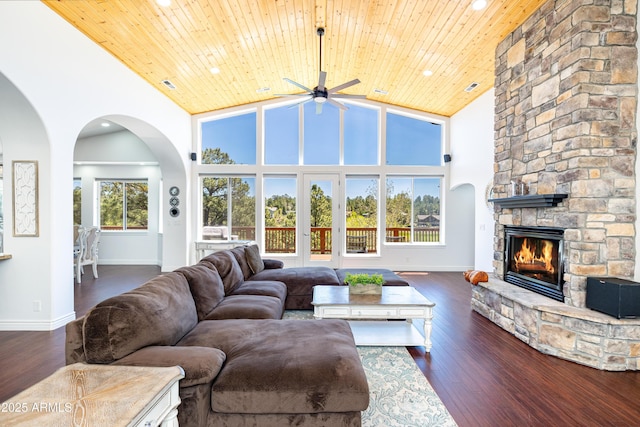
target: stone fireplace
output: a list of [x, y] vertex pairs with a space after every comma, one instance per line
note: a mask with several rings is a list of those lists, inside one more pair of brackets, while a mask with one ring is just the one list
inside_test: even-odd
[[[495, 99], [495, 154], [493, 191], [495, 219], [494, 274], [488, 282], [474, 288], [472, 308], [540, 351], [600, 369], [611, 370], [640, 370], [640, 320], [619, 320], [585, 308], [587, 276], [606, 276], [633, 279], [635, 264], [636, 181], [635, 172], [637, 134], [636, 117], [638, 82], [637, 61], [637, 1], [550, 0], [498, 46], [496, 52]], [[511, 227], [533, 229], [543, 227], [563, 230], [562, 244], [557, 249], [563, 259], [557, 267], [563, 270], [557, 284], [560, 291], [550, 298], [504, 280], [512, 264], [506, 254], [511, 239], [506, 231]], [[512, 195], [513, 187], [530, 189], [527, 195]], [[539, 202], [543, 195], [555, 196], [553, 203]], [[540, 260], [524, 268], [541, 269]]]

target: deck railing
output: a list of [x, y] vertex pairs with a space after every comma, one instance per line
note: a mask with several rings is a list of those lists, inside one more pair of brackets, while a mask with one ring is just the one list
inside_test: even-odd
[[[266, 227], [264, 231], [265, 239], [265, 253], [294, 253], [296, 246], [296, 227]], [[332, 250], [331, 243], [331, 227], [311, 227], [311, 254], [330, 254]], [[377, 252], [378, 230], [374, 228], [356, 228], [352, 227], [346, 230], [346, 241], [351, 237], [361, 238], [362, 236], [366, 237], [366, 252], [371, 253]], [[385, 229], [385, 243], [399, 243], [411, 241], [411, 228], [391, 227]], [[414, 242], [439, 242], [439, 227], [413, 227]], [[232, 227], [232, 234], [240, 240], [255, 240], [255, 227]]]

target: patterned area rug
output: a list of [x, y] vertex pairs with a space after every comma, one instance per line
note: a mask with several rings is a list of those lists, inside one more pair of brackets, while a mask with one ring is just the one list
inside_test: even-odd
[[[405, 347], [372, 347], [360, 346], [358, 349], [369, 384], [370, 394], [370, 406], [362, 415], [362, 427], [452, 427], [457, 425], [431, 386], [415, 363]], [[311, 319], [312, 311], [298, 310], [290, 310], [285, 313], [284, 319]]]

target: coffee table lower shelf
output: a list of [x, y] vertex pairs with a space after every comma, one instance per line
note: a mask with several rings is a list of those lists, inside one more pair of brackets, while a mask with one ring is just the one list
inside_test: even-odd
[[422, 323], [421, 328], [424, 328], [423, 320], [414, 319], [412, 322], [399, 320], [394, 321], [376, 320], [350, 320], [349, 323], [357, 346], [425, 346], [425, 336], [419, 331], [417, 323]]

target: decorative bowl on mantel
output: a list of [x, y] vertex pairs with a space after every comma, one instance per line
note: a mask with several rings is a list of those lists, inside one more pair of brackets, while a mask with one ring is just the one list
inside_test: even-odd
[[349, 293], [352, 294], [378, 295], [382, 293], [382, 287], [385, 281], [381, 274], [368, 274], [364, 273], [358, 274], [347, 273], [345, 277], [345, 282], [349, 287]]

